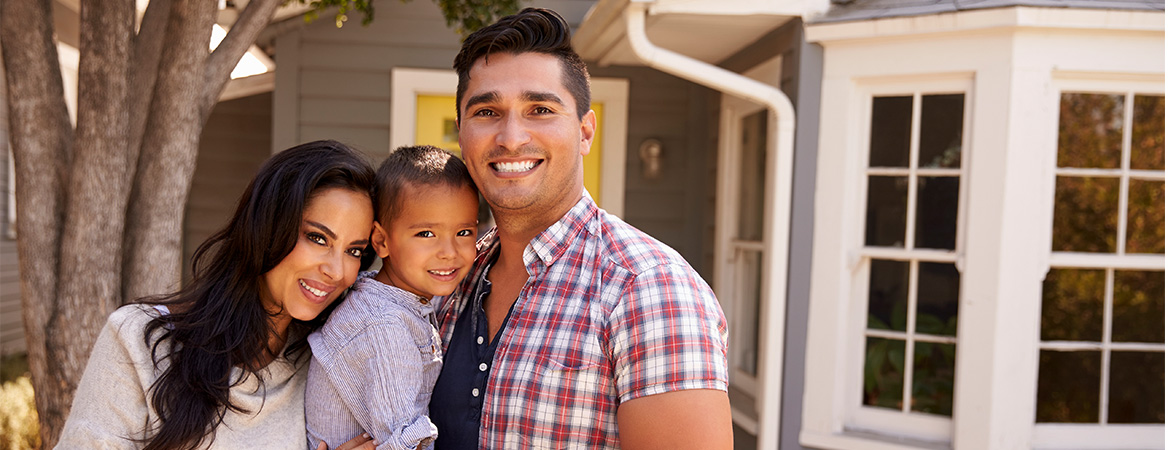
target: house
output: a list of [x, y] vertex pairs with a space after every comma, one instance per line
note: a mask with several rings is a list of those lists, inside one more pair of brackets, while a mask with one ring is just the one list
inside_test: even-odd
[[[1143, 0], [833, 0], [547, 0], [534, 3], [556, 9], [576, 28], [574, 45], [590, 65], [600, 126], [585, 183], [601, 206], [678, 250], [716, 290], [729, 322], [731, 393], [737, 448], [784, 449], [1132, 449], [1165, 447], [1165, 29], [1164, 2]], [[383, 1], [374, 24], [336, 29], [331, 21], [275, 23], [260, 45], [278, 55], [274, 76], [255, 93], [220, 103], [208, 124], [188, 212], [187, 242], [196, 243], [225, 219], [241, 187], [232, 187], [270, 153], [313, 138], [339, 138], [378, 158], [399, 145], [421, 142], [452, 147], [454, 75], [449, 67], [460, 42], [431, 3]]]

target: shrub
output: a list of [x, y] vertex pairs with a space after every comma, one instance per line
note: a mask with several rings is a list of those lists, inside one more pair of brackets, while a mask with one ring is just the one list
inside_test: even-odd
[[37, 413], [35, 408], [34, 391], [26, 367], [22, 370], [23, 374], [10, 381], [13, 370], [7, 370], [26, 362], [21, 359], [7, 357], [4, 362], [5, 380], [0, 388], [0, 450], [34, 450], [40, 448], [39, 426]]

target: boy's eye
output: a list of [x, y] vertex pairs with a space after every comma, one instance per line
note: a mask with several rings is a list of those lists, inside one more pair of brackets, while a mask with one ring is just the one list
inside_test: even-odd
[[306, 236], [308, 240], [317, 244], [322, 245], [326, 245], [326, 239], [323, 235], [313, 232], [309, 232]]
[[435, 236], [433, 232], [429, 231], [421, 231], [417, 233], [416, 232], [415, 236], [420, 237], [433, 237]]
[[473, 230], [467, 229], [463, 229], [465, 230], [460, 230], [457, 234], [457, 236], [463, 237], [464, 236], [473, 236], [474, 234]]

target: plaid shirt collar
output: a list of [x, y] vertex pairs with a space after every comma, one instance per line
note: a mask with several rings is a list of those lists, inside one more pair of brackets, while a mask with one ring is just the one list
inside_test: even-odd
[[560, 219], [535, 237], [524, 250], [523, 259], [530, 275], [536, 274], [556, 262], [575, 242], [574, 238], [586, 228], [597, 214], [599, 210], [588, 192], [583, 189], [583, 194], [576, 204]]

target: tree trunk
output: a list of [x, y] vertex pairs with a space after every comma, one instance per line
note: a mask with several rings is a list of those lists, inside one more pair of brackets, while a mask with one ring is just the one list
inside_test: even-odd
[[121, 257], [121, 241], [132, 166], [126, 157], [127, 133], [129, 116], [125, 102], [129, 79], [128, 67], [134, 22], [133, 3], [89, 0], [81, 3], [81, 29], [79, 77], [79, 97], [74, 161], [66, 199], [66, 221], [60, 244], [60, 262], [56, 310], [45, 325], [47, 356], [55, 369], [51, 374], [63, 385], [64, 397], [70, 399], [85, 368], [91, 348], [107, 317], [121, 302], [120, 264], [110, 264]]
[[215, 52], [208, 56], [208, 44], [215, 11], [206, 1], [174, 0], [165, 45], [168, 57], [161, 62], [154, 98], [145, 133], [127, 220], [124, 273], [127, 299], [172, 292], [179, 286], [182, 260], [182, 228], [186, 202], [195, 167], [199, 135], [234, 66], [270, 19], [280, 0], [252, 0]]
[[50, 0], [9, 1], [0, 2], [0, 39], [4, 44], [3, 54], [9, 97], [9, 130], [15, 164], [17, 203], [20, 209], [17, 219], [23, 315], [32, 381], [36, 387], [35, 398], [41, 424], [42, 441], [45, 448], [52, 448], [63, 425], [71, 403], [70, 383], [56, 377], [61, 362], [46, 356], [59, 350], [48, 347], [45, 336], [54, 332], [44, 326], [57, 311], [56, 298], [59, 263], [59, 243], [64, 214], [64, 195], [72, 154], [72, 135], [56, 48], [52, 39]]

